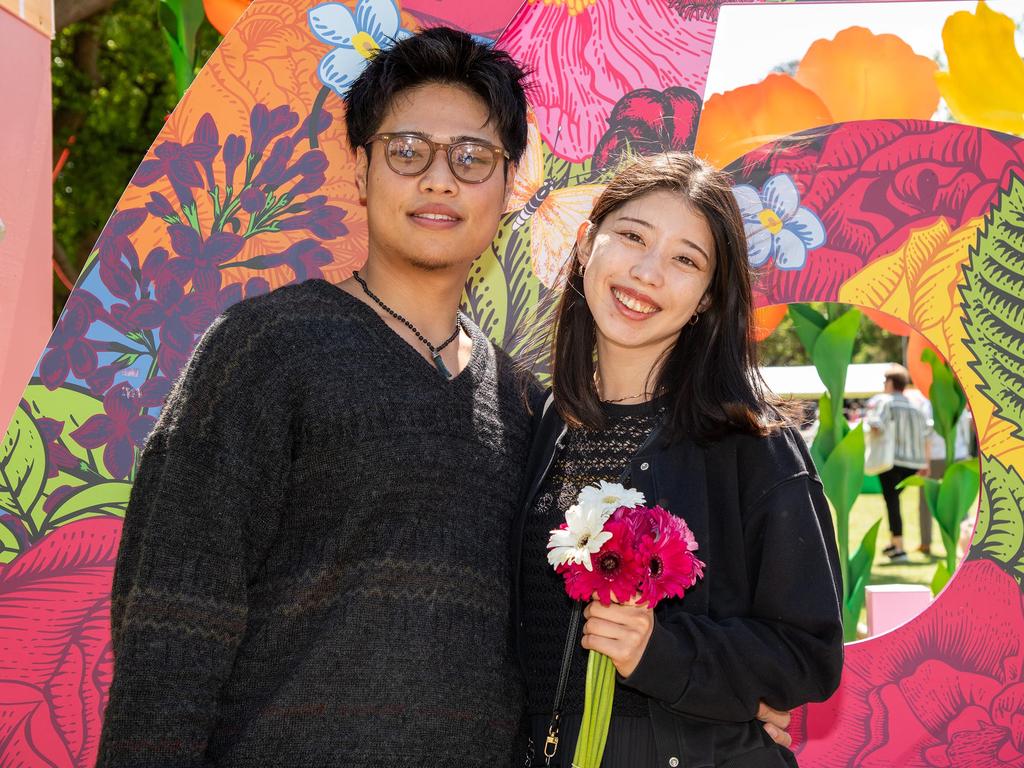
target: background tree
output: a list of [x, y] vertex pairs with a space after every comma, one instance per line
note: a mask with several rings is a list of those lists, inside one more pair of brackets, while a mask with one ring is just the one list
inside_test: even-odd
[[[760, 364], [766, 366], [780, 366], [811, 365], [812, 363], [804, 347], [799, 343], [791, 314], [786, 314], [773, 333], [759, 344]], [[860, 329], [853, 354], [852, 363], [902, 362], [904, 358], [904, 338], [885, 331], [865, 317]], [[825, 303], [814, 303], [809, 305], [823, 315], [829, 314]], [[832, 314], [838, 314], [848, 308], [844, 305], [833, 305]]]
[[[77, 278], [99, 234], [139, 163], [179, 98], [171, 56], [162, 33], [156, 0], [58, 0], [55, 8], [58, 33], [52, 45], [53, 125], [54, 166], [67, 148], [68, 155], [54, 186], [54, 258], [71, 282]], [[222, 37], [205, 21], [197, 33], [195, 72], [202, 68]], [[59, 316], [69, 292], [54, 276], [54, 321]]]

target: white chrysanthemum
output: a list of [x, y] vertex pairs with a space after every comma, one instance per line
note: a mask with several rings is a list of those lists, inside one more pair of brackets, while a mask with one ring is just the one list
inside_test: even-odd
[[634, 489], [628, 489], [620, 484], [602, 481], [596, 486], [588, 486], [582, 489], [578, 498], [578, 505], [582, 508], [588, 510], [597, 510], [605, 521], [616, 509], [622, 507], [632, 508], [645, 504], [645, 498], [642, 492]]
[[599, 551], [605, 542], [613, 535], [602, 530], [606, 518], [596, 509], [584, 509], [576, 504], [565, 513], [567, 529], [558, 529], [551, 531], [548, 547], [548, 561], [554, 567], [572, 563], [582, 564], [589, 571], [593, 571], [591, 556]]

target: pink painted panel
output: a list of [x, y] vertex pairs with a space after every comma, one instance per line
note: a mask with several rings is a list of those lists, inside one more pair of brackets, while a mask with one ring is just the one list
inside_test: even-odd
[[4, 104], [0, 124], [0, 308], [0, 434], [3, 433], [52, 330], [52, 282], [50, 266], [52, 249], [51, 140], [50, 38], [0, 8], [0, 103]]

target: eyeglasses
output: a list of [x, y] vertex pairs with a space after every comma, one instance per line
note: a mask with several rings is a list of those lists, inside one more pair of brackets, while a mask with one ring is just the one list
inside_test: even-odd
[[370, 137], [365, 146], [377, 141], [384, 143], [386, 161], [391, 170], [400, 175], [415, 176], [424, 173], [431, 165], [438, 150], [445, 150], [449, 167], [455, 178], [467, 183], [483, 183], [491, 177], [501, 156], [508, 160], [512, 157], [500, 147], [477, 141], [463, 141], [452, 143], [436, 142], [416, 134], [402, 133], [390, 134], [380, 133]]

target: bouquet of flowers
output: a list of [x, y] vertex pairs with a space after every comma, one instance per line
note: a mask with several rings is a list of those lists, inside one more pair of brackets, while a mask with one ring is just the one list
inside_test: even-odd
[[[698, 544], [685, 521], [658, 506], [648, 507], [642, 492], [615, 484], [603, 482], [582, 489], [575, 505], [566, 512], [564, 523], [551, 533], [548, 545], [548, 561], [565, 580], [567, 594], [574, 600], [587, 601], [597, 598], [602, 604], [636, 602], [653, 608], [665, 597], [682, 597], [703, 575], [704, 564], [694, 554]], [[583, 720], [573, 759], [574, 768], [596, 768], [600, 765], [609, 729], [615, 682], [615, 668], [609, 656], [591, 650], [588, 659]]]

